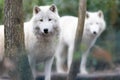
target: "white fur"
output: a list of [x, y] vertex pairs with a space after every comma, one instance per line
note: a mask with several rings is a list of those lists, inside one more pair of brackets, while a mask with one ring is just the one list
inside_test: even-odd
[[[75, 36], [77, 25], [78, 19], [77, 17], [69, 16], [63, 16], [65, 17], [61, 17], [60, 21], [61, 29], [60, 39], [57, 50], [56, 51], [56, 58], [57, 62], [56, 60], [57, 71], [61, 73], [64, 73], [65, 72], [62, 67], [65, 60], [66, 60], [65, 58], [67, 58], [67, 60], [68, 71], [69, 71], [72, 60], [74, 46], [74, 42]], [[83, 34], [81, 47], [82, 49], [82, 58], [80, 67], [80, 71], [82, 74], [86, 74], [87, 73], [86, 66], [87, 57], [89, 53], [90, 48], [93, 46], [96, 41], [96, 40], [105, 29], [106, 28], [105, 25], [104, 17], [102, 11], [97, 11], [99, 12], [86, 12], [86, 16], [85, 21]], [[67, 55], [69, 56], [65, 56], [63, 52], [62, 52], [65, 47], [66, 45], [68, 48], [68, 53]]]
[[4, 60], [3, 59], [4, 53], [4, 26], [2, 25], [0, 25], [0, 61]]
[[[45, 64], [45, 80], [50, 80], [51, 67], [52, 65], [54, 55], [56, 46], [57, 38], [58, 40], [59, 28], [59, 15], [58, 15], [56, 6], [54, 4], [55, 12], [53, 12], [49, 9], [53, 6], [43, 6], [38, 8], [37, 6], [37, 8], [41, 10], [36, 13], [34, 11], [34, 15], [30, 22], [27, 23], [29, 24], [26, 24], [24, 28], [25, 32], [25, 38], [26, 36], [25, 40], [26, 48], [28, 51], [28, 57], [29, 61], [32, 71], [34, 78], [35, 79], [37, 75], [37, 72], [35, 68], [36, 68], [36, 64], [41, 63], [39, 62], [44, 62]], [[49, 32], [45, 33], [45, 29], [49, 30], [47, 31]], [[42, 21], [39, 20], [43, 19], [42, 20]], [[48, 20], [51, 19], [50, 21]]]
[[[58, 38], [60, 30], [59, 23], [59, 17], [57, 9], [58, 8], [54, 5], [50, 5], [52, 6], [42, 6], [38, 7], [36, 6], [33, 10], [33, 15], [32, 19], [28, 22], [24, 23], [24, 27], [25, 43], [25, 47], [28, 53], [28, 56], [29, 62], [32, 72], [34, 79], [35, 80], [37, 76], [36, 64], [37, 65], [39, 63], [44, 63], [45, 65], [45, 71], [44, 69], [45, 75], [45, 80], [50, 80], [51, 69], [53, 60], [54, 59], [54, 55], [56, 48]], [[4, 53], [4, 27], [2, 24], [0, 27], [0, 34], [1, 32], [0, 37], [0, 60], [2, 60]], [[45, 32], [45, 30], [46, 29], [49, 31]], [[43, 21], [40, 20], [42, 19]], [[49, 20], [50, 19], [52, 20]]]

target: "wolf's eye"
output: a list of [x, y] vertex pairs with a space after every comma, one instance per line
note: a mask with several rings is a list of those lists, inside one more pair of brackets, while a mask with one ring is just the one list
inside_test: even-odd
[[43, 19], [40, 19], [41, 22], [43, 22]]
[[48, 19], [48, 21], [51, 21], [53, 19]]

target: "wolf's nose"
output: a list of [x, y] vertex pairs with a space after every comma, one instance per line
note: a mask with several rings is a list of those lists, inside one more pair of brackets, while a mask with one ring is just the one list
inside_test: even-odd
[[98, 33], [94, 31], [93, 34], [97, 35], [96, 34]]
[[44, 33], [48, 34], [46, 33], [48, 33], [48, 29], [44, 29]]

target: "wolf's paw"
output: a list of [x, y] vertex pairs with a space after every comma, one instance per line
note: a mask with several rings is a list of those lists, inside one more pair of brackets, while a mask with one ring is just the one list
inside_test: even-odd
[[82, 74], [87, 74], [89, 73], [85, 70], [83, 70], [79, 73]]
[[62, 70], [58, 70], [60, 71], [56, 71], [61, 74], [66, 74], [67, 72]]

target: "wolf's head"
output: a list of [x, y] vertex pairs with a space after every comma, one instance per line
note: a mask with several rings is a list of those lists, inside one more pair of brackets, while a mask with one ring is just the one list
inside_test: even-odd
[[86, 12], [85, 23], [85, 32], [86, 30], [89, 35], [92, 34], [90, 35], [95, 36], [99, 35], [105, 30], [106, 26], [103, 13], [100, 9], [99, 11], [95, 12]]
[[32, 20], [33, 24], [33, 30], [35, 34], [35, 35], [40, 36], [48, 36], [53, 35], [55, 31], [56, 31], [59, 26], [59, 17], [57, 7], [53, 4], [50, 6], [39, 6], [41, 7], [35, 6], [33, 9], [33, 16]]

